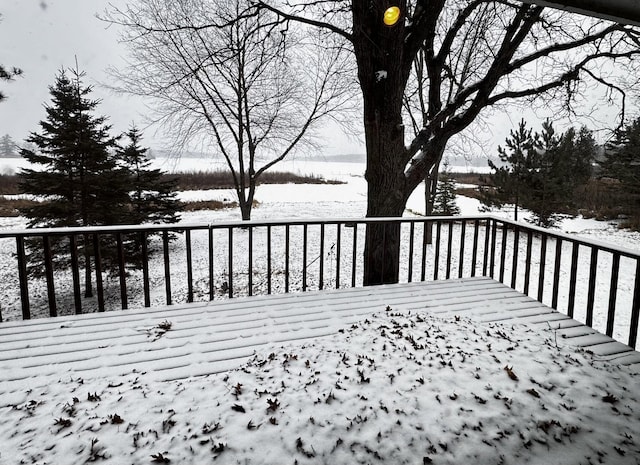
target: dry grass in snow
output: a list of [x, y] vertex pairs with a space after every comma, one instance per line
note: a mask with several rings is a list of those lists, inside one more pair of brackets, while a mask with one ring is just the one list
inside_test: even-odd
[[629, 368], [615, 366], [555, 339], [553, 330], [535, 331], [524, 327], [484, 324], [456, 318], [444, 320], [418, 313], [400, 314], [388, 309], [337, 335], [257, 353], [242, 369], [207, 377], [166, 383], [146, 382], [144, 372], [117, 379], [63, 379], [56, 383], [24, 393], [23, 402], [3, 409], [0, 430], [0, 464], [153, 464], [416, 464], [637, 464], [640, 459], [640, 408], [637, 382]]

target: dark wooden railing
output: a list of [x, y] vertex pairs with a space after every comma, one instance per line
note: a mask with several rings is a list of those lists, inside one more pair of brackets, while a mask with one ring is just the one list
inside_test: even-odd
[[[401, 229], [400, 258], [400, 282], [406, 282], [484, 276], [492, 277], [582, 322], [635, 347], [637, 338], [640, 309], [640, 254], [630, 250], [494, 217], [475, 217], [384, 218], [232, 222], [189, 225], [73, 228], [0, 231], [0, 259], [6, 262], [0, 269], [0, 321], [120, 309], [151, 307], [254, 295], [362, 286], [364, 237], [367, 225], [380, 222], [398, 224]], [[433, 241], [427, 244], [427, 229], [432, 227]], [[90, 265], [86, 274], [87, 256]]]

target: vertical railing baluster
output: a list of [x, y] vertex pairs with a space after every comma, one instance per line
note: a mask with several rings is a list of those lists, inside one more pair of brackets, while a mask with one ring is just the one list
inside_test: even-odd
[[485, 221], [485, 236], [484, 240], [483, 263], [483, 271], [482, 275], [486, 277], [487, 275], [487, 270], [489, 263], [489, 248], [490, 240], [491, 222], [488, 218]]
[[441, 227], [441, 221], [437, 219], [436, 224], [436, 241], [434, 259], [434, 281], [438, 280], [439, 266], [440, 245]]
[[554, 263], [553, 289], [552, 292], [552, 308], [557, 310], [558, 308], [559, 283], [562, 253], [562, 247], [563, 239], [556, 237], [556, 243]]
[[465, 245], [466, 231], [466, 221], [462, 219], [461, 224], [460, 247], [459, 260], [458, 269], [459, 267], [458, 278], [463, 278], [464, 260]]
[[285, 293], [289, 293], [290, 269], [290, 225], [286, 223], [285, 228]]
[[606, 335], [612, 338], [613, 334], [616, 307], [617, 291], [618, 285], [620, 261], [620, 253], [613, 253], [610, 286], [609, 290], [608, 313], [606, 327]]
[[490, 277], [493, 279], [495, 275], [496, 247], [497, 237], [497, 222], [495, 219], [491, 219], [491, 240], [490, 263]]
[[640, 318], [640, 258], [636, 258], [636, 269], [634, 291], [632, 305], [629, 338], [629, 346], [635, 350], [636, 346], [639, 320]]
[[525, 268], [524, 291], [524, 295], [529, 295], [531, 272], [532, 245], [533, 235], [531, 230], [528, 230], [527, 233], [526, 251]]
[[543, 301], [545, 281], [546, 260], [547, 244], [547, 234], [542, 232], [541, 237], [540, 253], [539, 264], [538, 289], [537, 294], [537, 300], [542, 303]]
[[[148, 237], [146, 231], [141, 231], [139, 236], [141, 243], [143, 279], [143, 283], [144, 307], [148, 308], [151, 306], [150, 295], [150, 285], [149, 262], [148, 245], [147, 241]], [[95, 261], [98, 262], [98, 253]], [[96, 268], [98, 268], [98, 264], [96, 262]]]
[[253, 295], [253, 227], [249, 225], [248, 230], [248, 295], [251, 296]]
[[305, 223], [303, 226], [303, 253], [302, 276], [302, 290], [306, 292], [307, 286], [307, 265], [308, 243], [308, 225]]
[[337, 226], [336, 250], [336, 289], [340, 288], [340, 278], [341, 256], [341, 223], [338, 223]]
[[447, 243], [446, 266], [446, 279], [450, 279], [451, 272], [452, 250], [453, 223], [453, 221], [448, 221], [448, 234]]
[[72, 277], [73, 284], [74, 298], [75, 314], [82, 314], [82, 305], [80, 285], [79, 266], [78, 254], [77, 247], [77, 239], [75, 234], [70, 234], [70, 253], [71, 257]]
[[123, 310], [128, 309], [128, 300], [126, 284], [126, 273], [122, 233], [118, 232], [116, 235], [117, 248], [117, 252], [119, 272], [119, 277], [121, 300], [121, 307]]
[[49, 309], [49, 313], [51, 317], [57, 316], [57, 306], [55, 294], [55, 290], [53, 268], [53, 264], [50, 240], [50, 236], [46, 233], [43, 237], [43, 246], [45, 270]]
[[472, 256], [471, 273], [471, 277], [475, 277], [476, 275], [477, 258], [478, 244], [479, 226], [480, 224], [477, 218], [474, 222], [474, 228]]
[[213, 229], [210, 225], [208, 228], [208, 238], [209, 260], [209, 300], [213, 302], [215, 295], [214, 260], [214, 246]]
[[16, 236], [16, 249], [18, 264], [18, 269], [20, 288], [22, 315], [23, 320], [28, 320], [31, 318], [30, 313], [30, 305], [28, 287], [28, 278], [25, 249], [24, 238], [23, 236]]
[[233, 227], [228, 227], [228, 296], [230, 299], [233, 298], [234, 293], [233, 292], [233, 276], [234, 272], [233, 265]]
[[518, 225], [514, 225], [514, 232], [513, 247], [512, 258], [511, 281], [511, 288], [516, 289], [517, 274], [518, 266], [520, 234], [520, 229]]
[[595, 295], [596, 279], [598, 256], [598, 248], [592, 246], [591, 251], [590, 268], [588, 290], [587, 304], [586, 319], [586, 325], [592, 328], [593, 324], [593, 319], [594, 305]]
[[268, 224], [267, 229], [267, 293], [269, 296], [272, 292], [272, 226]]
[[567, 313], [569, 317], [573, 318], [574, 312], [575, 302], [575, 298], [577, 275], [577, 270], [579, 250], [579, 244], [573, 241], [572, 246], [572, 259], [571, 266], [570, 279], [568, 307]]
[[[95, 264], [96, 282], [96, 286], [98, 305], [98, 311], [103, 313], [106, 309], [105, 306], [104, 291], [103, 278], [102, 274], [103, 270], [102, 265], [102, 259], [101, 250], [100, 237], [99, 233], [94, 233], [93, 236], [94, 256]], [[147, 285], [148, 288], [148, 282]]]
[[508, 226], [507, 222], [503, 222], [502, 234], [501, 245], [500, 270], [499, 275], [501, 283], [504, 283], [505, 272], [506, 254], [506, 246], [508, 234]]
[[319, 266], [319, 290], [323, 290], [324, 284], [324, 257], [325, 235], [325, 224], [321, 222], [320, 227], [320, 243]]
[[431, 228], [431, 222], [427, 221], [423, 221], [422, 225], [423, 225], [422, 249], [421, 266], [421, 282], [426, 281], [426, 266], [427, 252], [428, 232], [429, 232], [428, 228]]
[[165, 287], [166, 305], [172, 305], [171, 275], [170, 268], [170, 259], [169, 242], [169, 238], [168, 231], [162, 231], [163, 250], [164, 270], [165, 283]]
[[307, 290], [307, 260], [308, 246], [307, 242], [309, 231], [307, 224], [305, 223], [302, 227], [302, 290], [305, 291]]
[[386, 242], [387, 224], [382, 224], [382, 267], [381, 265], [382, 273], [381, 282], [378, 284], [385, 284], [386, 260], [387, 251]]
[[185, 233], [186, 250], [187, 270], [187, 302], [192, 303], [194, 298], [193, 285], [193, 275], [192, 254], [191, 231], [190, 229], [187, 229]]
[[407, 282], [410, 283], [412, 282], [413, 264], [414, 242], [414, 233], [415, 223], [411, 221], [409, 228], [409, 258], [408, 267]]
[[358, 223], [354, 223], [353, 228], [353, 236], [352, 259], [352, 288], [356, 286], [356, 278], [357, 266], [356, 268], [357, 260], [357, 251]]

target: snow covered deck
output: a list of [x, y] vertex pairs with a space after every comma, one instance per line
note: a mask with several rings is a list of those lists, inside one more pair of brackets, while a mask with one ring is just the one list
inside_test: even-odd
[[146, 373], [146, 379], [167, 381], [220, 372], [238, 367], [250, 356], [267, 344], [315, 338], [330, 335], [389, 306], [396, 311], [419, 310], [442, 316], [456, 315], [486, 322], [516, 323], [555, 329], [557, 337], [593, 352], [600, 358], [640, 368], [640, 353], [490, 278], [467, 278], [463, 279], [245, 298], [134, 311], [124, 311], [3, 323], [0, 327], [0, 406], [10, 405], [21, 391], [65, 379], [92, 379], [98, 377], [111, 377], [137, 372]]

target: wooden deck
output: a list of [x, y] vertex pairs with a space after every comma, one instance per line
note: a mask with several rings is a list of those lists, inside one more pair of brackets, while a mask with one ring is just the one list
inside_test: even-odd
[[[464, 279], [245, 298], [152, 309], [115, 312], [4, 323], [0, 324], [0, 405], [11, 404], [16, 394], [36, 385], [42, 385], [64, 378], [91, 378], [141, 372], [156, 380], [167, 381], [225, 371], [239, 366], [247, 358], [267, 344], [309, 339], [329, 335], [389, 306], [396, 310], [421, 310], [443, 316], [459, 315], [486, 322], [495, 321], [558, 328], [557, 334], [574, 344], [592, 351], [601, 358], [640, 369], [640, 353], [567, 317], [516, 291], [488, 278], [468, 278]], [[171, 329], [158, 337], [153, 333], [163, 321], [171, 322]]]

